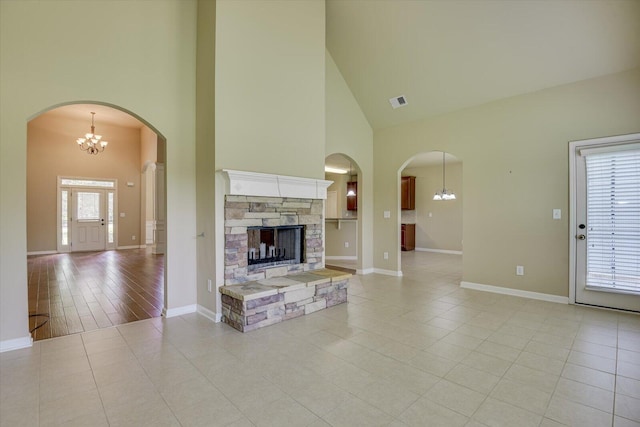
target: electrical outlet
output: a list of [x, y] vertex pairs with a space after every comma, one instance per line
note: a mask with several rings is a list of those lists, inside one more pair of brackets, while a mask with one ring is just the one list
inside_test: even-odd
[[212, 292], [212, 280], [210, 279], [208, 279], [208, 292]]
[[520, 276], [524, 276], [524, 267], [522, 266], [517, 266], [516, 269], [516, 275]]
[[345, 243], [344, 241], [344, 246], [345, 248], [349, 248], [349, 243], [347, 240]]
[[135, 241], [136, 240], [136, 236], [134, 235], [132, 235], [131, 238], [132, 241]]
[[388, 260], [389, 256], [389, 253], [388, 252], [384, 252], [383, 254], [383, 258], [386, 260]]

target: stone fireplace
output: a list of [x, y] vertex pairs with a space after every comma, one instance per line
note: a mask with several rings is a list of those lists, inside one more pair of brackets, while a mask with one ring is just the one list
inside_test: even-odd
[[[318, 311], [347, 301], [347, 291], [350, 274], [324, 268], [324, 201], [331, 181], [230, 170], [222, 170], [226, 173], [224, 201], [218, 205], [224, 208], [224, 233], [220, 230], [220, 237], [224, 236], [224, 286], [219, 287], [221, 320], [242, 332], [246, 332]], [[222, 241], [218, 239], [218, 253], [222, 254]], [[220, 219], [222, 214], [220, 209], [217, 214]]]
[[281, 197], [241, 196], [227, 195], [225, 202], [225, 285], [236, 284], [322, 268], [323, 246], [323, 200]]
[[324, 267], [324, 201], [331, 181], [234, 170], [222, 170], [225, 176], [224, 205], [224, 236], [224, 260], [224, 285], [231, 285], [319, 269]]

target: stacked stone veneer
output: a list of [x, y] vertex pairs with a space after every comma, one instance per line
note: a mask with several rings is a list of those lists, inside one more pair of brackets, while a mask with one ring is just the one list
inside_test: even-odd
[[[225, 204], [225, 285], [239, 284], [252, 281], [322, 268], [323, 242], [323, 200], [315, 199], [286, 198], [226, 195]], [[271, 226], [304, 225], [304, 258], [302, 263], [277, 266], [259, 267], [249, 273], [248, 269], [248, 239], [247, 228], [254, 226]]]
[[284, 277], [277, 277], [244, 283], [239, 285], [220, 286], [220, 291], [222, 295], [222, 321], [228, 324], [239, 331], [246, 332], [305, 315], [342, 303], [347, 302], [348, 285], [350, 274], [338, 271], [326, 269], [321, 269], [313, 272], [294, 274]]

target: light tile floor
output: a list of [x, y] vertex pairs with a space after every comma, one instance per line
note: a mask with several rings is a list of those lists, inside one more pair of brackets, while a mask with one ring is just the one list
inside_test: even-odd
[[245, 334], [193, 314], [169, 319], [150, 319], [111, 328], [37, 342], [32, 348], [0, 354], [0, 425], [5, 426], [366, 426], [640, 426], [640, 319], [638, 315], [550, 303], [460, 289], [461, 257], [454, 255], [403, 253], [403, 278], [374, 275], [353, 277], [349, 303]]

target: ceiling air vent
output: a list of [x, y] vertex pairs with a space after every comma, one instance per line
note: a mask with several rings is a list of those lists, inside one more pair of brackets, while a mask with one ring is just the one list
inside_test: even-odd
[[401, 94], [401, 96], [394, 97], [389, 99], [389, 101], [391, 105], [394, 109], [407, 105], [408, 103], [405, 96]]

